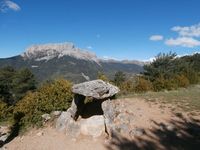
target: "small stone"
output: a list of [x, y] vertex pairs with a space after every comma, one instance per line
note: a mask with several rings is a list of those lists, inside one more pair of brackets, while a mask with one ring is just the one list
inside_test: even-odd
[[51, 114], [51, 115], [56, 117], [61, 115], [61, 111], [53, 111]]
[[51, 116], [48, 114], [43, 114], [42, 117], [44, 120], [46, 122], [51, 119]]
[[39, 132], [35, 135], [39, 136], [43, 136], [45, 134], [43, 132]]
[[169, 125], [167, 126], [167, 130], [172, 131], [176, 128], [173, 127], [175, 126]]
[[176, 133], [176, 136], [180, 138], [182, 137], [182, 134], [180, 133]]

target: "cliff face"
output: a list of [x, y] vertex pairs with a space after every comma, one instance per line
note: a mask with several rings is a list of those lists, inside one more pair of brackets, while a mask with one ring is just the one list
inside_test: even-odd
[[96, 79], [98, 72], [104, 72], [107, 76], [112, 77], [118, 71], [122, 71], [126, 73], [134, 74], [135, 73], [139, 73], [143, 71], [143, 65], [142, 67], [143, 62], [133, 61], [127, 61], [105, 60], [99, 59], [94, 53], [75, 47], [75, 45], [71, 43], [60, 43], [56, 44], [51, 44], [35, 45], [28, 48], [26, 50], [23, 54], [14, 57], [8, 58], [0, 59], [0, 68], [10, 65], [17, 69], [26, 67], [32, 70], [38, 80], [41, 81], [61, 77], [71, 80], [76, 83], [85, 81], [86, 80]]

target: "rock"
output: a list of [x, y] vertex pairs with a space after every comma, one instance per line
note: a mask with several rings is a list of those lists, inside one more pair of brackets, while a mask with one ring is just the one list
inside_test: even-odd
[[77, 138], [80, 134], [81, 133], [80, 128], [79, 122], [77, 122], [72, 119], [71, 119], [67, 122], [66, 127], [66, 135], [67, 135], [72, 138]]
[[71, 117], [71, 113], [68, 111], [64, 112], [62, 112], [58, 119], [57, 118], [56, 125], [56, 129], [60, 131], [62, 131], [66, 128], [67, 122], [69, 122], [72, 118]]
[[50, 114], [55, 117], [60, 116], [62, 112], [60, 111], [54, 111]]
[[110, 136], [114, 127], [113, 125], [115, 114], [115, 112], [113, 104], [110, 100], [107, 100], [102, 103], [102, 108], [104, 116], [106, 128], [107, 133], [108, 133]]
[[39, 132], [35, 135], [39, 136], [43, 136], [45, 134], [43, 132]]
[[0, 141], [4, 141], [2, 142], [6, 141], [7, 137], [8, 139], [9, 134], [5, 134], [0, 136]]
[[8, 148], [4, 147], [1, 147], [0, 150], [6, 150]]
[[134, 116], [130, 116], [130, 114], [126, 113], [121, 113], [114, 119], [118, 122], [126, 124], [129, 124], [133, 117]]
[[[67, 134], [72, 137], [76, 137], [81, 133], [85, 135], [90, 135], [94, 137], [98, 137], [99, 136], [104, 132], [105, 132], [105, 124], [106, 126], [106, 131], [110, 134], [112, 130], [113, 128], [114, 130], [113, 123], [115, 115], [115, 111], [114, 107], [109, 98], [113, 96], [117, 93], [119, 92], [119, 88], [103, 81], [101, 80], [92, 80], [94, 81], [90, 81], [74, 85], [72, 88], [72, 92], [75, 93], [73, 101], [71, 107], [66, 111], [68, 112], [62, 112], [56, 123], [56, 128], [61, 131], [65, 129], [66, 129]], [[75, 122], [81, 114], [83, 110], [85, 105], [84, 101], [86, 96], [87, 97], [91, 97], [95, 99], [96, 100], [102, 100], [101, 106], [103, 111], [104, 117], [102, 116], [94, 116], [90, 118], [80, 121]], [[104, 100], [107, 99], [109, 100]]]
[[167, 130], [171, 131], [175, 130], [175, 127], [173, 125], [169, 125], [165, 128], [167, 128]]
[[140, 128], [134, 128], [136, 129], [132, 129], [129, 133], [129, 136], [133, 138], [136, 136], [141, 136], [145, 134], [145, 130]]
[[0, 146], [1, 144], [1, 143], [5, 142], [8, 137], [9, 137], [10, 133], [10, 127], [6, 126], [0, 126]]
[[72, 91], [73, 93], [85, 96], [92, 97], [96, 99], [103, 99], [111, 97], [118, 93], [120, 91], [118, 87], [112, 85], [101, 80], [92, 80], [94, 81], [83, 82], [85, 83], [76, 84], [72, 87]]
[[82, 119], [80, 122], [81, 130], [81, 134], [91, 136], [94, 138], [101, 136], [104, 132], [105, 134], [105, 130], [104, 117], [101, 115], [95, 115], [97, 116], [93, 116], [87, 119]]
[[44, 120], [46, 122], [51, 119], [51, 116], [48, 114], [43, 114], [42, 117]]
[[116, 127], [116, 132], [117, 130], [120, 134], [127, 135], [128, 135], [129, 131], [129, 128], [127, 124], [120, 124]]
[[70, 108], [68, 110], [71, 114], [72, 118], [75, 120], [77, 120], [83, 109], [85, 104], [84, 105], [85, 96], [77, 94], [76, 93], [72, 102], [72, 104]]

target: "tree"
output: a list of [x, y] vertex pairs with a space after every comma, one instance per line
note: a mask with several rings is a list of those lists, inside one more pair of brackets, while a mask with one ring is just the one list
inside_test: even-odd
[[26, 68], [24, 69], [20, 69], [22, 70], [17, 71], [13, 78], [12, 85], [13, 83], [13, 88], [12, 92], [14, 101], [14, 103], [22, 98], [23, 98], [26, 93], [26, 92], [31, 91], [35, 89], [36, 89], [36, 82], [34, 76], [30, 70]]
[[6, 67], [5, 67], [1, 69], [0, 70], [0, 97], [2, 100], [3, 101], [7, 103], [11, 103], [9, 102], [12, 101], [12, 95], [11, 91], [12, 87], [12, 81], [13, 77], [16, 72], [16, 70], [13, 70], [15, 69], [9, 66], [8, 66]]
[[176, 53], [173, 53], [171, 52], [167, 54], [163, 53], [158, 54], [153, 62], [149, 64], [144, 66], [144, 74], [149, 80], [153, 82], [154, 81], [158, 79], [156, 78], [160, 78], [169, 79], [174, 75], [174, 71], [177, 69], [175, 64], [176, 62]]
[[121, 71], [119, 71], [115, 73], [114, 79], [114, 83], [118, 86], [119, 86], [124, 82], [126, 78], [125, 79], [125, 74]]
[[0, 97], [2, 100], [3, 101], [10, 105], [12, 105], [14, 104], [24, 96], [28, 91], [33, 90], [36, 88], [36, 82], [33, 75], [30, 70], [26, 69], [16, 70], [9, 66], [1, 69], [0, 70]]

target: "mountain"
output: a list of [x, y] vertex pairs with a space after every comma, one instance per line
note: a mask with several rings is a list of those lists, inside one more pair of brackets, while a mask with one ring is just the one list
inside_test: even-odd
[[112, 78], [117, 71], [122, 71], [128, 74], [135, 74], [139, 73], [143, 71], [143, 62], [135, 61], [125, 61], [107, 60], [99, 59], [94, 53], [77, 48], [74, 44], [70, 43], [60, 43], [56, 44], [52, 44], [34, 45], [26, 49], [26, 50], [23, 54], [9, 58], [0, 58], [0, 68], [8, 65], [13, 67], [17, 69], [24, 68], [28, 68], [32, 70], [38, 80], [41, 81], [58, 77], [63, 77], [77, 83], [77, 82], [81, 82], [86, 80], [95, 79], [98, 72], [102, 72], [111, 78]]

